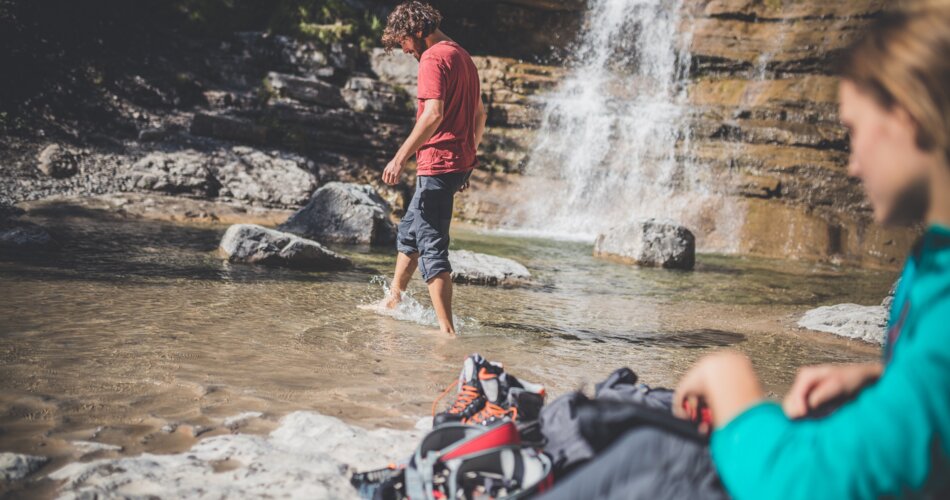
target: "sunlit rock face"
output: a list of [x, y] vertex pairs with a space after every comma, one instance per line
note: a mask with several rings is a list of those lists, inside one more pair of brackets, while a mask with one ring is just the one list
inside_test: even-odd
[[836, 65], [842, 53], [880, 13], [886, 1], [822, 2], [818, 1], [782, 2], [739, 0], [686, 1], [680, 31], [690, 35], [691, 74], [687, 91], [691, 114], [692, 143], [682, 149], [687, 157], [733, 175], [728, 192], [741, 200], [745, 208], [736, 250], [741, 253], [781, 257], [786, 256], [857, 263], [872, 266], [897, 266], [917, 233], [912, 229], [883, 229], [871, 221], [871, 211], [858, 181], [847, 177], [848, 133], [838, 122]]
[[[849, 135], [838, 122], [836, 60], [884, 8], [884, 1], [855, 2], [707, 0], [624, 2], [620, 0], [590, 1], [565, 61], [549, 67], [490, 57], [480, 59], [484, 96], [490, 107], [489, 129], [480, 156], [491, 167], [474, 175], [475, 188], [461, 197], [456, 216], [483, 223], [552, 236], [592, 240], [609, 226], [640, 217], [663, 217], [683, 225], [696, 235], [697, 250], [893, 267], [898, 265], [918, 232], [914, 229], [883, 228], [875, 224], [859, 182], [846, 176]], [[563, 15], [576, 15], [576, 11], [563, 7]]]

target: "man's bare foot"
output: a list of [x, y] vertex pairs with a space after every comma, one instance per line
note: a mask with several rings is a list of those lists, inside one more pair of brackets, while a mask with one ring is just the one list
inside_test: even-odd
[[392, 294], [388, 297], [383, 299], [380, 304], [382, 308], [391, 310], [396, 308], [401, 302], [401, 294], [395, 295], [397, 294]]

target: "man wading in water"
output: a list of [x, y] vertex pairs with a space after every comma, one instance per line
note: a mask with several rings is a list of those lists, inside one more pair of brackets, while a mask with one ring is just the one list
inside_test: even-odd
[[398, 305], [412, 275], [418, 267], [426, 283], [442, 332], [455, 334], [451, 308], [452, 292], [451, 267], [448, 259], [449, 233], [455, 193], [467, 188], [469, 176], [477, 164], [476, 151], [485, 129], [486, 115], [481, 99], [478, 74], [470, 55], [460, 46], [439, 30], [441, 14], [430, 5], [417, 1], [408, 1], [397, 6], [388, 18], [382, 41], [388, 51], [398, 47], [418, 59], [418, 106], [416, 122], [412, 132], [385, 168], [381, 179], [388, 185], [396, 185], [411, 154], [416, 154], [417, 178], [415, 193], [398, 228], [397, 245], [398, 254], [390, 298], [384, 299], [384, 307], [392, 309]]

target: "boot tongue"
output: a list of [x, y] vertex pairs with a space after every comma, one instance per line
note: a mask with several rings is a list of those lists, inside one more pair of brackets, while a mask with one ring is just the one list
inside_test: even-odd
[[492, 379], [482, 380], [481, 383], [482, 389], [486, 396], [487, 400], [497, 404], [499, 397], [499, 383], [497, 378], [490, 378]]
[[474, 379], [476, 371], [476, 364], [471, 356], [465, 359], [463, 364], [463, 368], [460, 374], [459, 379], [459, 388], [465, 384], [469, 384]]

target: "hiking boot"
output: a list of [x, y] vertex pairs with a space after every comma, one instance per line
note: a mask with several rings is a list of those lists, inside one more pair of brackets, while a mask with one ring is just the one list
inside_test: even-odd
[[545, 392], [543, 386], [520, 380], [513, 376], [504, 372], [496, 376], [480, 380], [486, 401], [482, 409], [470, 418], [466, 419], [465, 423], [477, 425], [492, 425], [509, 419], [517, 422], [521, 422], [537, 420], [544, 402]]
[[433, 416], [433, 426], [438, 426], [449, 422], [463, 423], [485, 407], [486, 400], [485, 393], [483, 389], [482, 380], [489, 380], [497, 377], [504, 372], [502, 365], [489, 362], [476, 352], [466, 358], [457, 383], [458, 387], [456, 398], [452, 406], [447, 410]]

